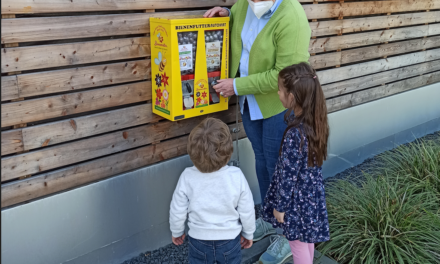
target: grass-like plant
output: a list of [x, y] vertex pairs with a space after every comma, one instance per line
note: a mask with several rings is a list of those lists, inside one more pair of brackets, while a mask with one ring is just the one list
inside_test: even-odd
[[391, 177], [384, 175], [367, 176], [359, 188], [359, 182], [343, 180], [332, 181], [327, 184], [326, 189], [327, 202], [330, 225], [331, 240], [319, 245], [318, 249], [324, 254], [330, 255], [340, 263], [375, 264], [413, 263], [415, 264], [440, 263], [440, 223], [439, 200], [434, 193], [415, 190], [410, 182], [403, 183], [399, 176]]
[[381, 154], [379, 157], [382, 163], [379, 169], [380, 171], [385, 172], [392, 176], [398, 176], [402, 178], [402, 183], [407, 184], [411, 183], [413, 187], [422, 191], [434, 191], [440, 198], [440, 140], [418, 140], [408, 145], [399, 146], [395, 150]]

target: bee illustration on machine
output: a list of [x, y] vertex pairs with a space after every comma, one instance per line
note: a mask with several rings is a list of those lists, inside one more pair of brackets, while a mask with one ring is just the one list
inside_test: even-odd
[[161, 52], [159, 50], [158, 56], [159, 57], [154, 59], [155, 64], [159, 66], [159, 70], [161, 73], [164, 69], [167, 62], [165, 57], [163, 57]]
[[159, 38], [160, 43], [162, 43], [163, 42], [163, 38], [160, 33], [160, 31], [157, 35], [158, 40]]

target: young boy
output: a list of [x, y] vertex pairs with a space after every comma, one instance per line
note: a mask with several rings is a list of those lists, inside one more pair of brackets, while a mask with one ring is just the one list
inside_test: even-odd
[[170, 213], [170, 226], [172, 233], [172, 240], [174, 244], [181, 245], [185, 237], [184, 231], [187, 214], [189, 214], [189, 264], [208, 263], [241, 263], [241, 247], [249, 249], [252, 245], [253, 234], [255, 230], [255, 217], [253, 197], [248, 184], [240, 168], [227, 166], [233, 152], [232, 138], [227, 125], [218, 119], [212, 118], [207, 118], [192, 130], [189, 137], [188, 148], [189, 155], [195, 166], [186, 168], [181, 175], [172, 198]]

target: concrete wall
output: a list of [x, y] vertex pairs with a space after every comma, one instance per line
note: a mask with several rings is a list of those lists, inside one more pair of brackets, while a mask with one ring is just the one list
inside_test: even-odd
[[[169, 205], [172, 193], [182, 170], [192, 164], [187, 155], [169, 161], [144, 168], [83, 187], [1, 211], [1, 237], [2, 241], [1, 260], [2, 264], [10, 264], [95, 263], [119, 263], [144, 251], [155, 249], [171, 242], [168, 221]], [[324, 165], [325, 178], [331, 176], [347, 168], [360, 163], [365, 159], [392, 147], [432, 132], [440, 130], [440, 83], [330, 114], [330, 158]], [[257, 204], [262, 200], [258, 193], [258, 185], [254, 171], [253, 153], [249, 141], [245, 139], [240, 141], [240, 159], [242, 169], [247, 177]]]

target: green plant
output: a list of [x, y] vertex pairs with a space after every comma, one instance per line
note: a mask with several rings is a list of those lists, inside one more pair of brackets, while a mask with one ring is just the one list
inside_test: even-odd
[[358, 182], [343, 180], [332, 181], [327, 184], [326, 189], [327, 203], [331, 235], [331, 241], [319, 244], [318, 249], [324, 254], [328, 254], [341, 263], [365, 263], [369, 264], [418, 263], [422, 264], [433, 263], [440, 263], [440, 217], [439, 206], [440, 200], [431, 192], [414, 191], [410, 182], [403, 183], [398, 176], [390, 177], [385, 174], [373, 177], [367, 174], [360, 188]]
[[392, 176], [399, 176], [403, 180], [399, 182], [404, 184], [411, 183], [413, 188], [423, 191], [425, 190], [435, 192], [440, 198], [440, 140], [435, 141], [433, 140], [428, 141], [424, 140], [418, 140], [408, 145], [399, 146], [395, 150], [381, 154], [379, 157], [381, 164], [379, 170], [387, 173]]

